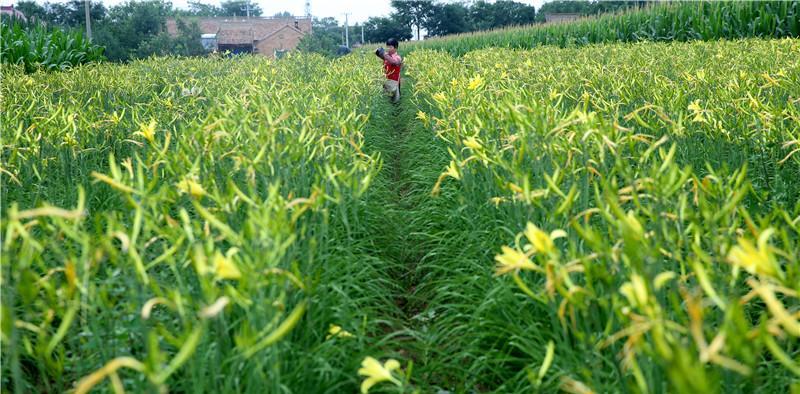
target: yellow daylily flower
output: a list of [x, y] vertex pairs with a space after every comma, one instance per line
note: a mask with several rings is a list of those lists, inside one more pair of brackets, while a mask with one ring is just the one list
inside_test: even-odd
[[155, 120], [151, 120], [148, 125], [140, 124], [140, 130], [134, 134], [143, 136], [145, 139], [152, 143], [154, 140], [155, 135], [155, 131], [157, 124]]
[[456, 164], [455, 161], [451, 160], [450, 164], [449, 164], [445, 173], [449, 176], [458, 180], [460, 180], [461, 176], [459, 172], [459, 168]]
[[698, 122], [702, 123], [706, 122], [704, 115], [705, 110], [703, 110], [699, 103], [699, 100], [695, 100], [686, 108], [691, 111], [694, 116], [692, 120], [694, 122]]
[[555, 246], [553, 240], [567, 236], [566, 232], [562, 230], [555, 230], [548, 234], [532, 223], [528, 221], [524, 234], [533, 247], [536, 253], [550, 254], [555, 251]]
[[668, 271], [657, 274], [654, 280], [654, 286], [656, 290], [660, 289], [666, 284], [670, 281], [678, 276], [675, 272], [669, 271]]
[[431, 96], [438, 102], [443, 102], [447, 100], [447, 98], [445, 94], [441, 92], [439, 92]]
[[355, 336], [351, 333], [345, 330], [340, 326], [334, 324], [330, 324], [328, 332], [330, 333], [326, 336], [326, 340], [327, 340], [334, 337], [340, 337], [344, 338], [353, 337]]
[[636, 306], [644, 305], [648, 299], [648, 291], [643, 278], [637, 274], [633, 274], [631, 277], [631, 281], [625, 283], [620, 287], [619, 292], [626, 297], [631, 305]]
[[453, 78], [450, 83], [452, 88], [458, 87], [456, 86], [460, 83], [459, 82], [456, 78]]
[[382, 366], [378, 360], [368, 356], [362, 362], [361, 367], [358, 371], [358, 374], [366, 377], [361, 386], [361, 393], [366, 394], [372, 386], [380, 382], [389, 381], [398, 386], [403, 385], [400, 381], [392, 375], [392, 371], [399, 369], [400, 365], [398, 361], [393, 359], [387, 360]]
[[477, 74], [477, 75], [469, 80], [468, 87], [469, 90], [474, 90], [482, 86], [484, 82], [484, 81], [480, 74]]
[[202, 185], [190, 178], [186, 178], [176, 184], [176, 188], [183, 193], [187, 193], [196, 198], [202, 197], [206, 192]]
[[416, 117], [418, 119], [424, 122], [427, 122], [428, 118], [426, 113], [420, 110], [417, 114]]
[[473, 137], [468, 137], [468, 138], [462, 141], [465, 146], [473, 150], [479, 150], [483, 147], [482, 146], [480, 142], [477, 138]]
[[506, 202], [507, 200], [506, 198], [500, 197], [493, 197], [488, 200], [496, 206], [494, 207], [499, 207], [500, 204]]
[[241, 277], [241, 273], [233, 262], [230, 258], [230, 256], [224, 256], [217, 250], [213, 258], [213, 263], [215, 267], [215, 273], [218, 278], [223, 279], [238, 279]]
[[705, 78], [705, 71], [702, 69], [701, 69], [696, 72], [695, 77], [700, 80], [704, 80]]
[[501, 249], [502, 253], [495, 256], [495, 260], [497, 263], [495, 275], [502, 275], [514, 271], [522, 270], [541, 271], [543, 270], [541, 268], [533, 263], [526, 254], [518, 250], [504, 245]]
[[627, 215], [623, 218], [621, 222], [623, 231], [638, 240], [644, 239], [644, 229], [642, 225], [636, 217], [635, 213], [632, 211], [628, 211]]
[[768, 241], [774, 231], [770, 228], [761, 233], [755, 246], [750, 240], [743, 238], [738, 238], [738, 244], [731, 248], [727, 257], [727, 261], [732, 264], [743, 268], [751, 274], [760, 274], [775, 277], [778, 275], [777, 266], [768, 244]]

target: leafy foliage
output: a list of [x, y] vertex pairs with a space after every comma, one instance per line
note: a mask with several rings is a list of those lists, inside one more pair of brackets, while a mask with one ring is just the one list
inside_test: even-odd
[[402, 20], [395, 15], [391, 15], [387, 17], [370, 17], [364, 25], [365, 33], [365, 41], [369, 43], [379, 43], [384, 42], [390, 38], [394, 38], [401, 42], [412, 38], [412, 33], [410, 28], [402, 22]]
[[339, 47], [343, 42], [343, 34], [344, 28], [339, 26], [335, 18], [329, 17], [323, 18], [314, 18], [312, 22], [312, 33], [306, 35], [301, 38], [297, 49], [302, 52], [311, 53], [318, 53], [327, 56], [335, 56]]
[[80, 31], [72, 32], [66, 32], [60, 29], [49, 29], [38, 23], [23, 23], [19, 21], [7, 21], [3, 19], [0, 23], [0, 57], [3, 63], [20, 65], [29, 73], [39, 70], [51, 71], [56, 70], [64, 70], [82, 64], [104, 60], [103, 47], [95, 45], [86, 40]]

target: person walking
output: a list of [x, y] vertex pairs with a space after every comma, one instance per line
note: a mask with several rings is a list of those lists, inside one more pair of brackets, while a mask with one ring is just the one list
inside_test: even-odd
[[385, 50], [382, 48], [378, 48], [375, 53], [380, 58], [384, 60], [384, 69], [386, 80], [384, 83], [384, 90], [391, 98], [392, 103], [398, 103], [400, 98], [400, 75], [403, 62], [402, 58], [397, 52], [399, 44], [397, 40], [391, 37], [386, 43], [387, 48]]

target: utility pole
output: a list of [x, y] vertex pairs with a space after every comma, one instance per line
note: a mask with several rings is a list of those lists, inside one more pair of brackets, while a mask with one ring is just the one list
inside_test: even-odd
[[91, 28], [90, 15], [90, 0], [84, 0], [85, 8], [85, 17], [86, 31], [87, 37], [91, 42], [92, 36]]
[[241, 10], [246, 12], [247, 19], [250, 19], [250, 0], [246, 0], [248, 1], [245, 1], [245, 5]]
[[345, 44], [347, 48], [350, 48], [349, 41], [349, 34], [348, 17], [350, 13], [344, 13], [345, 17]]

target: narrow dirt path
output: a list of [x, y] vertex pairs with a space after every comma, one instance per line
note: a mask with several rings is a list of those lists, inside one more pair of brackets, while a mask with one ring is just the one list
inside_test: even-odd
[[375, 152], [379, 152], [383, 160], [383, 167], [376, 186], [381, 191], [371, 196], [378, 212], [371, 220], [373, 253], [392, 267], [389, 272], [398, 289], [393, 296], [397, 307], [396, 314], [385, 320], [394, 322], [385, 326], [383, 330], [384, 335], [392, 341], [386, 341], [400, 348], [391, 349], [417, 365], [425, 362], [424, 357], [426, 345], [419, 326], [419, 316], [427, 307], [426, 302], [418, 297], [417, 288], [423, 274], [419, 269], [420, 263], [428, 253], [424, 240], [429, 230], [425, 225], [425, 221], [420, 219], [423, 214], [419, 209], [420, 201], [428, 197], [432, 181], [415, 179], [420, 169], [413, 167], [419, 153], [415, 151], [420, 142], [414, 140], [413, 130], [417, 123], [413, 106], [408, 97], [411, 93], [410, 83], [404, 81], [402, 100], [397, 104], [390, 104], [388, 100], [378, 102], [372, 112], [375, 129], [366, 135], [368, 148]]

